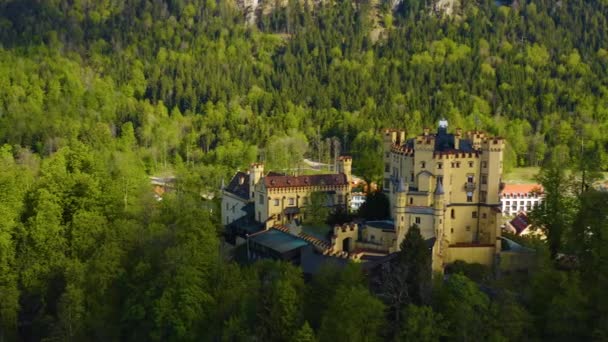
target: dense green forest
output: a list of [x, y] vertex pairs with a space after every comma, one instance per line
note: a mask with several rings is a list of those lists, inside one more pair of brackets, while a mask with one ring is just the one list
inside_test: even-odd
[[[321, 2], [279, 1], [249, 25], [237, 3], [221, 0], [0, 0], [0, 329], [0, 341], [154, 340], [159, 341], [282, 341], [469, 340], [475, 337], [490, 340], [608, 340], [608, 226], [606, 194], [587, 188], [597, 171], [608, 169], [608, 1], [583, 1], [520, 0], [502, 7], [490, 0], [461, 0], [450, 17], [433, 10], [429, 0], [404, 0], [392, 10], [391, 3], [339, 1]], [[200, 200], [200, 191], [216, 191], [224, 178], [260, 159], [273, 169], [290, 168], [304, 156], [327, 161], [332, 153], [353, 153], [355, 172], [372, 181], [381, 175], [380, 128], [404, 127], [413, 135], [447, 117], [451, 127], [480, 128], [509, 139], [505, 167], [544, 165], [541, 177], [549, 198], [532, 219], [548, 231], [548, 244], [524, 240], [538, 249], [540, 266], [530, 275], [497, 276], [469, 265], [460, 266], [464, 274], [430, 284], [422, 254], [403, 253], [397, 261], [401, 276], [388, 277], [382, 286], [371, 284], [356, 264], [338, 272], [329, 268], [305, 283], [299, 268], [269, 261], [243, 267], [224, 261], [220, 251], [218, 209]], [[152, 197], [148, 175], [172, 171], [178, 178], [177, 189], [159, 202]], [[577, 267], [565, 270], [551, 260], [561, 252], [577, 256]], [[419, 247], [415, 233], [406, 241]]]

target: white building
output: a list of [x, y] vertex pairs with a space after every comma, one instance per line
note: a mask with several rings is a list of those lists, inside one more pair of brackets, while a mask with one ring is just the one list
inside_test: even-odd
[[512, 216], [516, 215], [520, 212], [528, 213], [543, 200], [543, 193], [542, 186], [538, 184], [506, 184], [500, 195], [500, 199], [502, 206], [502, 212], [503, 216]]
[[357, 211], [365, 201], [366, 197], [365, 193], [359, 192], [353, 192], [351, 195], [351, 210], [353, 211]]

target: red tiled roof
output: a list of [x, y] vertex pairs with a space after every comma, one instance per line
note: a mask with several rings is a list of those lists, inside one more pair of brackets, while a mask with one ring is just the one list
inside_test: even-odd
[[539, 184], [505, 184], [505, 186], [501, 193], [502, 194], [526, 194], [537, 191], [542, 193], [543, 189], [541, 185]]
[[313, 175], [291, 176], [283, 176], [269, 175], [264, 178], [264, 183], [267, 188], [275, 188], [298, 187], [319, 186], [328, 185], [332, 186], [349, 185], [345, 174], [323, 174], [321, 175]]

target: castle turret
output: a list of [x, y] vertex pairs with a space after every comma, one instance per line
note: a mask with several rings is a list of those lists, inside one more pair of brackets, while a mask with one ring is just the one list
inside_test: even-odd
[[435, 190], [433, 194], [433, 227], [435, 238], [435, 244], [433, 247], [433, 270], [443, 270], [443, 258], [442, 258], [444, 238], [444, 223], [445, 201], [445, 195], [441, 178], [437, 178]]
[[264, 164], [260, 163], [253, 163], [250, 167], [249, 183], [250, 187], [250, 198], [253, 199], [255, 195], [255, 187], [261, 179], [263, 176], [264, 168]]
[[352, 157], [348, 156], [340, 156], [338, 162], [338, 173], [342, 173], [345, 174], [349, 183], [350, 184], [352, 180]]
[[397, 190], [395, 197], [394, 214], [394, 223], [395, 231], [397, 234], [396, 248], [398, 249], [407, 232], [409, 228], [407, 224], [406, 215], [407, 200], [408, 188], [403, 178], [400, 178], [398, 183]]

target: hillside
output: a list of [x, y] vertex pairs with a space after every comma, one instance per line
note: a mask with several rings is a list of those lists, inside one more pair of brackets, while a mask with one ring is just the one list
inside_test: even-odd
[[[0, 0], [0, 337], [0, 341], [317, 341], [442, 340], [600, 340], [608, 336], [605, 289], [607, 285], [606, 195], [586, 188], [596, 175], [608, 169], [608, 2], [531, 0], [500, 6], [493, 0], [461, 0], [449, 16], [438, 12], [425, 0], [380, 1], [150, 0]], [[451, 128], [478, 129], [506, 138], [503, 168], [539, 167], [550, 205], [533, 216], [534, 223], [549, 233], [549, 242], [526, 241], [538, 251], [538, 272], [500, 276], [471, 264], [454, 266], [468, 276], [456, 275], [432, 288], [430, 298], [421, 289], [431, 290], [426, 273], [400, 272], [389, 289], [370, 283], [357, 264], [340, 271], [328, 268], [306, 283], [300, 269], [288, 263], [270, 261], [241, 266], [224, 259], [221, 210], [212, 195], [239, 170], [243, 171], [253, 162], [264, 162], [266, 170], [291, 170], [305, 158], [329, 164], [343, 153], [353, 155], [353, 174], [383, 184], [382, 128], [404, 128], [410, 137], [444, 118]], [[161, 201], [154, 197], [149, 175], [175, 174], [176, 183]], [[403, 270], [413, 270], [412, 257], [423, 270], [425, 243], [413, 236], [419, 254], [404, 256]], [[577, 269], [560, 269], [553, 257], [559, 254], [575, 255]]]

